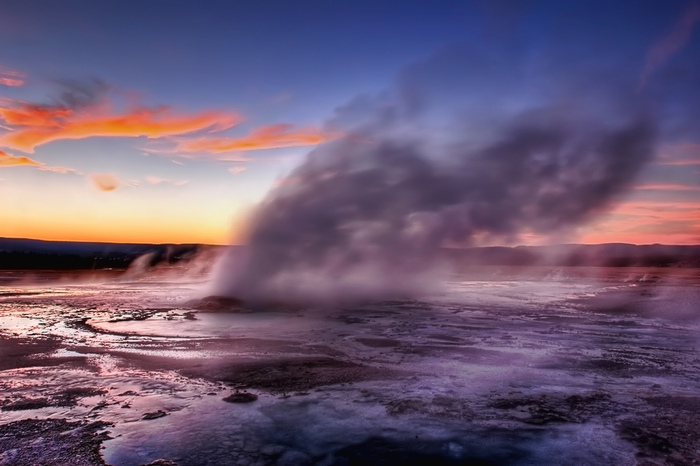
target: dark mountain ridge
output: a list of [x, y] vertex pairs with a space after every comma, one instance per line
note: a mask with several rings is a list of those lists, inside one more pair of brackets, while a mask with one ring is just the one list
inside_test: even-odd
[[489, 247], [442, 250], [449, 260], [460, 265], [501, 265], [524, 266], [578, 266], [611, 267], [700, 267], [700, 245], [665, 245], [661, 244], [641, 245], [622, 243], [606, 243], [604, 244], [566, 244], [543, 246]]
[[[700, 268], [700, 245], [639, 245], [620, 243], [601, 244], [565, 244], [545, 246], [487, 247], [458, 249], [448, 248], [440, 250], [443, 257], [456, 266], [486, 265], [533, 266], [587, 266], [610, 267], [687, 267]], [[54, 270], [127, 269], [136, 258], [148, 255], [148, 265], [173, 264], [191, 259], [204, 251], [214, 251], [226, 247], [200, 244], [133, 244], [49, 241], [28, 239], [0, 238], [0, 269], [9, 270], [34, 269]]]
[[175, 263], [192, 258], [204, 249], [210, 249], [220, 247], [195, 244], [142, 244], [47, 241], [30, 239], [0, 238], [0, 269], [10, 270], [33, 269], [57, 270], [126, 269], [137, 258], [149, 254], [149, 264], [153, 265], [161, 263]]

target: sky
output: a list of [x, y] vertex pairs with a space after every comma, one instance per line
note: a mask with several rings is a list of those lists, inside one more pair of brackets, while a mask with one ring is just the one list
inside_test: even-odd
[[[643, 108], [655, 125], [654, 152], [632, 181], [595, 215], [570, 227], [557, 241], [592, 243], [610, 242], [684, 244], [700, 244], [700, 2], [690, 0], [646, 1], [500, 0], [424, 1], [264, 0], [248, 1], [112, 0], [29, 0], [0, 3], [0, 236], [71, 241], [243, 244], [252, 213], [270, 190], [290, 181], [290, 174], [313, 149], [347, 136], [346, 125], [339, 122], [357, 102], [415, 88], [432, 107], [421, 111], [422, 128], [439, 138], [457, 115], [462, 115], [464, 136], [477, 141], [499, 117], [539, 105], [544, 99], [575, 101], [596, 118], [613, 119], [617, 107]], [[523, 233], [513, 240], [519, 244], [539, 244], [553, 237]], [[456, 60], [452, 50], [469, 50]], [[425, 65], [446, 56], [436, 68]]]

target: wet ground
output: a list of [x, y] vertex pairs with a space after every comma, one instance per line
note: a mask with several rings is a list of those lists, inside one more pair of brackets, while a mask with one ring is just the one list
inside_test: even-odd
[[202, 298], [203, 278], [183, 279], [174, 274], [117, 279], [111, 275], [55, 283], [56, 275], [27, 277], [14, 272], [0, 278], [0, 464], [221, 465], [383, 464], [564, 465], [675, 465], [700, 464], [700, 272], [696, 269], [515, 269], [503, 267], [485, 267], [453, 276], [442, 289], [422, 298], [317, 308], [282, 305], [249, 307], [233, 299]]

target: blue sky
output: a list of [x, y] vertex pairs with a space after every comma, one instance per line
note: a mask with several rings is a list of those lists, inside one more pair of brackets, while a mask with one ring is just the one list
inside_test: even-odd
[[[338, 1], [28, 1], [0, 5], [0, 72], [3, 115], [0, 154], [0, 235], [73, 240], [169, 242], [241, 242], [250, 210], [318, 144], [340, 136], [330, 123], [336, 110], [361, 95], [376, 97], [412, 86], [430, 93], [435, 112], [425, 112], [425, 126], [437, 132], [446, 121], [439, 116], [467, 110], [471, 127], [487, 127], [491, 116], [520, 110], [563, 95], [586, 93], [593, 115], [607, 113], [616, 92], [629, 92], [633, 101], [650, 109], [658, 123], [657, 154], [628, 193], [596, 220], [573, 231], [572, 241], [700, 242], [700, 225], [696, 213], [700, 203], [700, 109], [700, 39], [696, 29], [700, 8], [694, 1], [388, 1], [384, 2]], [[471, 51], [462, 62], [417, 72], [411, 70], [453, 46]], [[39, 108], [51, 112], [45, 120], [17, 120], [18, 108], [35, 118]], [[115, 129], [115, 120], [133, 122]], [[143, 129], [155, 120], [159, 127]]]

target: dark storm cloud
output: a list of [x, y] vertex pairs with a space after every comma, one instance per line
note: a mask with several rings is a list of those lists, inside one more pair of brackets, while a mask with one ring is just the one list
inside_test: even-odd
[[591, 97], [615, 92], [605, 92], [581, 93], [543, 87], [540, 81], [530, 85], [516, 63], [498, 67], [490, 58], [473, 59], [460, 48], [444, 50], [431, 59], [406, 68], [400, 75], [396, 89], [376, 97], [364, 96], [339, 109], [329, 126], [345, 131], [345, 137], [317, 148], [261, 205], [253, 223], [247, 257], [226, 263], [219, 284], [221, 292], [251, 299], [336, 299], [383, 296], [416, 289], [434, 269], [438, 249], [445, 244], [473, 244], [476, 239], [516, 240], [523, 233], [553, 234], [578, 223], [605, 209], [615, 196], [627, 188], [637, 172], [653, 155], [655, 126], [650, 116], [621, 89], [615, 102], [590, 102]]

